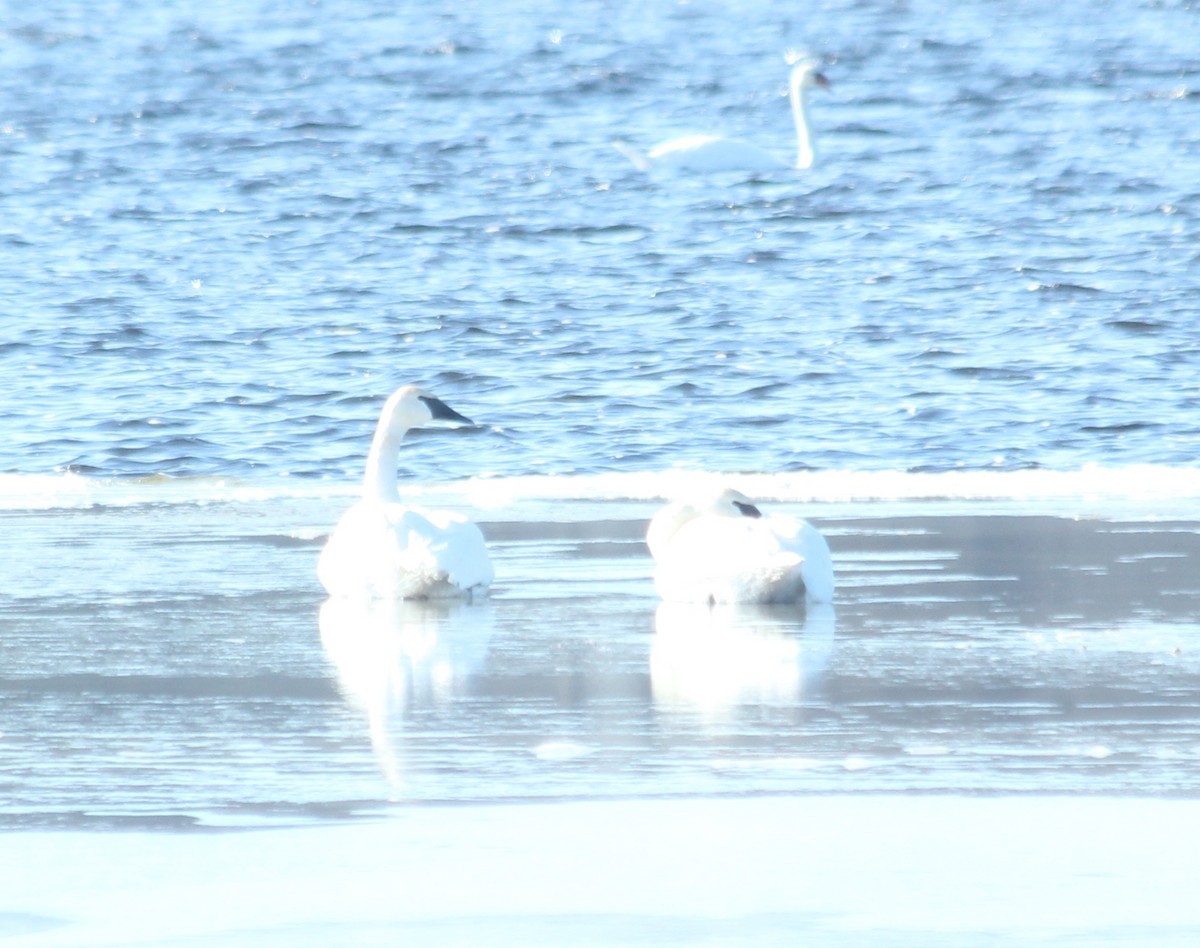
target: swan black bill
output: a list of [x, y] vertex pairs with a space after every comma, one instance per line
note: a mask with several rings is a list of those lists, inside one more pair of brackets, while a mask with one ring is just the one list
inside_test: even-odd
[[470, 425], [475, 425], [472, 420], [452, 409], [438, 398], [432, 396], [420, 395], [420, 399], [430, 411], [432, 418], [437, 420], [454, 421]]
[[752, 504], [733, 501], [734, 505], [742, 515], [753, 518], [760, 518], [762, 515], [760, 510]]

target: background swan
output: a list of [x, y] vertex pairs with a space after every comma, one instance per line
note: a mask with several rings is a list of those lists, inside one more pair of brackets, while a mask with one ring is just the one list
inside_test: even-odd
[[437, 419], [472, 424], [468, 419], [416, 386], [406, 386], [391, 394], [382, 410], [367, 460], [362, 498], [344, 513], [323, 550], [318, 563], [318, 578], [331, 596], [374, 598], [423, 598], [471, 594], [490, 585], [494, 572], [479, 527], [455, 512], [420, 509], [402, 504], [397, 489], [397, 462], [400, 442], [410, 428]]
[[807, 90], [816, 87], [828, 88], [829, 82], [814, 62], [806, 61], [795, 66], [790, 74], [789, 93], [797, 143], [796, 158], [791, 162], [749, 142], [712, 135], [689, 135], [661, 143], [644, 156], [621, 142], [613, 144], [643, 171], [659, 167], [696, 172], [720, 172], [725, 171], [768, 172], [788, 168], [803, 170], [812, 166], [815, 154], [808, 111]]
[[694, 501], [679, 501], [666, 505], [649, 523], [646, 542], [656, 562], [655, 587], [663, 599], [671, 601], [728, 603], [832, 602], [834, 590], [834, 574], [828, 545], [822, 535], [806, 521], [779, 515], [766, 516], [745, 496], [728, 488], [714, 496]]

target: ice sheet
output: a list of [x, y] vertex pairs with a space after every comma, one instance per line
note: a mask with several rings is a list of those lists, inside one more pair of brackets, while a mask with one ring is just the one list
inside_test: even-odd
[[869, 945], [1185, 945], [1200, 937], [1200, 905], [1194, 898], [1200, 818], [1200, 801], [1035, 796], [991, 798], [886, 795], [865, 797], [804, 796], [409, 808], [388, 819], [327, 826], [199, 834], [127, 833], [18, 833], [5, 836], [0, 923], [7, 944], [25, 946], [432, 944], [441, 945], [687, 945], [748, 944]]

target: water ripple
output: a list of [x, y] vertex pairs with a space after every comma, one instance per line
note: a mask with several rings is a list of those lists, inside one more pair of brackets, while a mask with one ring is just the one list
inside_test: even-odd
[[[1105, 28], [1130, 40], [1115, 48], [1057, 9], [1029, 5], [1002, 17], [883, 8], [809, 12], [805, 33], [772, 9], [717, 10], [643, 11], [635, 27], [601, 4], [582, 3], [564, 25], [528, 4], [503, 17], [472, 5], [441, 16], [369, 5], [334, 21], [323, 11], [215, 13], [202, 29], [176, 8], [53, 22], [33, 12], [15, 29], [0, 153], [6, 159], [0, 273], [14, 288], [0, 349], [0, 370], [9, 381], [0, 471], [35, 472], [72, 468], [116, 476], [264, 472], [352, 479], [380, 401], [397, 383], [423, 381], [471, 416], [515, 433], [512, 438], [440, 435], [415, 441], [404, 462], [415, 476], [617, 470], [694, 463], [710, 468], [784, 470], [798, 462], [834, 469], [852, 458], [895, 470], [983, 469], [1004, 463], [1074, 467], [1091, 462], [1180, 464], [1194, 461], [1196, 241], [1195, 180], [1177, 156], [1200, 148], [1185, 10], [1117, 10]], [[610, 147], [616, 137], [644, 146], [669, 131], [716, 128], [785, 149], [789, 132], [782, 46], [806, 47], [815, 35], [828, 45], [833, 92], [812, 102], [822, 159], [807, 176], [755, 182], [668, 181], [643, 177]], [[1088, 397], [1119, 396], [1100, 418]], [[763, 40], [752, 55], [738, 36]]]

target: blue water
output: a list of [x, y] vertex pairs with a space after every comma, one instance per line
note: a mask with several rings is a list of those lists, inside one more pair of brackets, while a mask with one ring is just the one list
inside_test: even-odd
[[[109, 478], [143, 474], [355, 478], [380, 400], [396, 385], [418, 380], [485, 427], [408, 446], [405, 470], [417, 477], [642, 471], [677, 466], [739, 471], [1077, 468], [1086, 463], [1192, 466], [1200, 433], [1200, 343], [1196, 334], [1200, 233], [1200, 14], [1191, 3], [812, 3], [638, 4], [142, 3], [79, 5], [55, 1], [6, 14], [0, 89], [0, 280], [8, 288], [0, 338], [0, 471], [29, 474], [74, 470]], [[785, 53], [820, 55], [833, 88], [812, 97], [819, 158], [813, 171], [756, 181], [646, 178], [610, 146], [617, 137], [643, 148], [673, 133], [723, 130], [790, 153]]]

